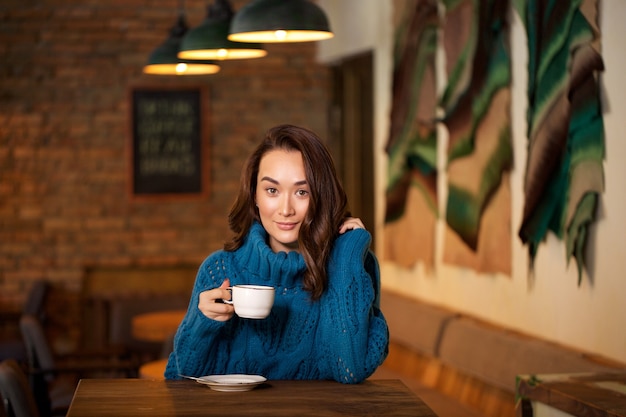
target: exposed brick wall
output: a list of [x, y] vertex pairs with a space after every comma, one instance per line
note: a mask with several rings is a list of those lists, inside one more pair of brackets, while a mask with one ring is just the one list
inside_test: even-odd
[[[327, 130], [327, 110], [330, 76], [328, 69], [315, 63], [315, 44], [266, 45], [269, 55], [262, 59], [224, 62], [219, 74], [187, 78], [142, 75], [142, 67], [149, 53], [164, 40], [177, 15], [178, 1], [130, 0], [82, 1], [71, 0], [25, 1], [9, 0], [0, 4], [0, 311], [19, 309], [33, 280], [44, 278], [54, 285], [51, 318], [61, 330], [74, 331], [77, 299], [85, 267], [146, 265], [199, 264], [207, 254], [220, 247], [228, 233], [226, 217], [236, 189], [243, 161], [267, 127], [286, 122], [307, 126], [325, 137]], [[132, 202], [128, 194], [129, 87], [146, 85], [207, 86], [210, 176], [209, 196], [199, 201]], [[207, 1], [195, 0], [185, 2], [189, 26], [194, 27], [204, 19]], [[246, 1], [231, 2], [238, 10]]]

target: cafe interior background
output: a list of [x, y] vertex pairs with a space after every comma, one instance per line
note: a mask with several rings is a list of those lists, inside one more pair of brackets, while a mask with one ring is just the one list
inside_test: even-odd
[[[321, 0], [316, 3], [326, 12], [335, 36], [327, 41], [262, 45], [266, 57], [217, 61], [219, 72], [207, 75], [155, 75], [142, 72], [152, 51], [165, 40], [182, 12], [189, 29], [200, 26], [212, 1], [63, 1], [7, 0], [0, 7], [0, 310], [5, 317], [17, 317], [34, 282], [44, 279], [51, 287], [46, 302], [46, 329], [56, 352], [79, 350], [92, 326], [94, 300], [143, 292], [143, 300], [172, 291], [187, 298], [195, 270], [207, 254], [221, 247], [228, 233], [227, 214], [237, 188], [242, 163], [265, 131], [278, 123], [304, 125], [328, 140], [351, 198], [353, 214], [363, 218], [374, 237], [374, 249], [381, 262], [383, 293], [398, 294], [413, 303], [425, 303], [516, 332], [620, 363], [626, 363], [626, 282], [621, 275], [626, 271], [626, 196], [623, 191], [626, 145], [622, 138], [626, 105], [623, 90], [626, 3], [620, 0], [582, 1], [568, 16], [588, 22], [568, 31], [542, 33], [554, 44], [557, 57], [563, 37], [597, 53], [581, 57], [584, 82], [570, 91], [563, 90], [575, 68], [554, 69], [532, 40], [538, 27], [526, 24], [521, 0], [503, 1], [482, 16], [491, 19], [490, 36], [474, 38], [469, 2], [394, 0]], [[195, 119], [197, 189], [159, 190], [137, 180], [138, 103], [144, 92], [162, 94], [190, 91], [198, 94]], [[557, 103], [584, 90], [574, 116]], [[543, 120], [559, 139], [542, 149]], [[461, 58], [468, 51], [490, 63], [488, 67]], [[530, 74], [531, 67], [552, 72], [548, 82]], [[572, 139], [581, 124], [588, 127], [577, 146]], [[3, 318], [3, 335], [17, 330]], [[447, 20], [441, 19], [444, 2], [449, 4]], [[232, 0], [235, 12], [248, 2]]]

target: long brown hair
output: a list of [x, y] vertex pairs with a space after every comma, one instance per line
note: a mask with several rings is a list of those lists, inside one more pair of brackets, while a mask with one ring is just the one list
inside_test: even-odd
[[299, 151], [302, 155], [307, 183], [310, 188], [310, 201], [306, 216], [300, 228], [298, 239], [299, 249], [307, 266], [303, 280], [303, 287], [310, 292], [313, 300], [319, 299], [327, 286], [327, 262], [340, 226], [349, 214], [346, 194], [338, 178], [331, 155], [319, 137], [311, 131], [304, 128], [285, 124], [270, 129], [246, 163], [241, 177], [239, 191], [228, 217], [230, 229], [235, 233], [232, 239], [224, 244], [224, 250], [233, 251], [241, 247], [254, 221], [261, 222], [255, 203], [255, 198], [260, 161], [267, 152], [278, 149], [290, 151]]

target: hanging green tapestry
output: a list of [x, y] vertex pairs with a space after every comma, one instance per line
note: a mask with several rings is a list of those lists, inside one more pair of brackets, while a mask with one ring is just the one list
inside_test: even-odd
[[565, 241], [567, 262], [576, 257], [579, 286], [584, 268], [584, 251], [589, 226], [594, 220], [599, 195], [604, 191], [603, 165], [604, 153], [604, 130], [599, 93], [598, 74], [604, 69], [600, 48], [600, 33], [598, 25], [598, 0], [514, 0], [516, 9], [525, 25], [528, 41], [528, 108], [527, 112], [528, 134], [528, 153], [524, 187], [525, 203], [519, 237], [528, 247], [531, 270], [539, 245], [550, 231]]
[[437, 176], [437, 142], [435, 121], [437, 100], [435, 72], [435, 56], [437, 44], [438, 10], [437, 0], [412, 0], [405, 3], [397, 17], [394, 54], [393, 92], [389, 138], [386, 148], [389, 158], [386, 203], [384, 259], [393, 261], [403, 266], [411, 267], [420, 259], [430, 265], [434, 264], [434, 251], [435, 225], [438, 211], [436, 194]]
[[[510, 212], [508, 173], [511, 169], [513, 157], [510, 121], [510, 96], [511, 68], [508, 34], [509, 0], [444, 0], [446, 23], [443, 34], [447, 66], [448, 82], [441, 99], [441, 105], [444, 110], [444, 123], [449, 133], [448, 152], [448, 196], [446, 210], [446, 220], [448, 227], [457, 235], [446, 238], [446, 261], [475, 267], [462, 259], [469, 256], [469, 252], [478, 253], [480, 244], [496, 251], [488, 255], [479, 255], [484, 260], [495, 257], [510, 259], [510, 248], [504, 246], [510, 241], [510, 234], [503, 232], [510, 230]], [[492, 217], [491, 230], [485, 231], [485, 214], [497, 193], [507, 200], [498, 204], [499, 210]], [[494, 268], [484, 266], [477, 268], [483, 271], [510, 273], [510, 260]], [[460, 251], [465, 251], [468, 255], [459, 256]], [[457, 247], [463, 243], [465, 248]], [[456, 243], [459, 237], [462, 243]]]

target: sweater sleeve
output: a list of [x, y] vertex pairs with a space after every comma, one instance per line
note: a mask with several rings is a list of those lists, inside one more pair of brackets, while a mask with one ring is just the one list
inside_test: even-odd
[[341, 235], [335, 242], [329, 265], [329, 281], [328, 288], [321, 300], [322, 315], [321, 330], [323, 355], [322, 364], [335, 380], [344, 383], [358, 383], [370, 376], [387, 356], [389, 335], [387, 325], [380, 308], [379, 300], [380, 286], [380, 275], [377, 259], [369, 249], [371, 237], [365, 229], [356, 229]]
[[220, 252], [216, 252], [205, 260], [200, 267], [196, 277], [187, 312], [177, 330], [174, 340], [174, 348], [169, 357], [165, 372], [165, 379], [181, 379], [180, 375], [197, 376], [206, 375], [209, 370], [216, 371], [221, 363], [226, 363], [220, 358], [226, 354], [225, 349], [220, 349], [220, 336], [227, 327], [228, 323], [213, 320], [205, 316], [198, 308], [199, 294], [204, 291], [219, 287], [226, 277], [224, 276], [223, 257], [219, 256]]

